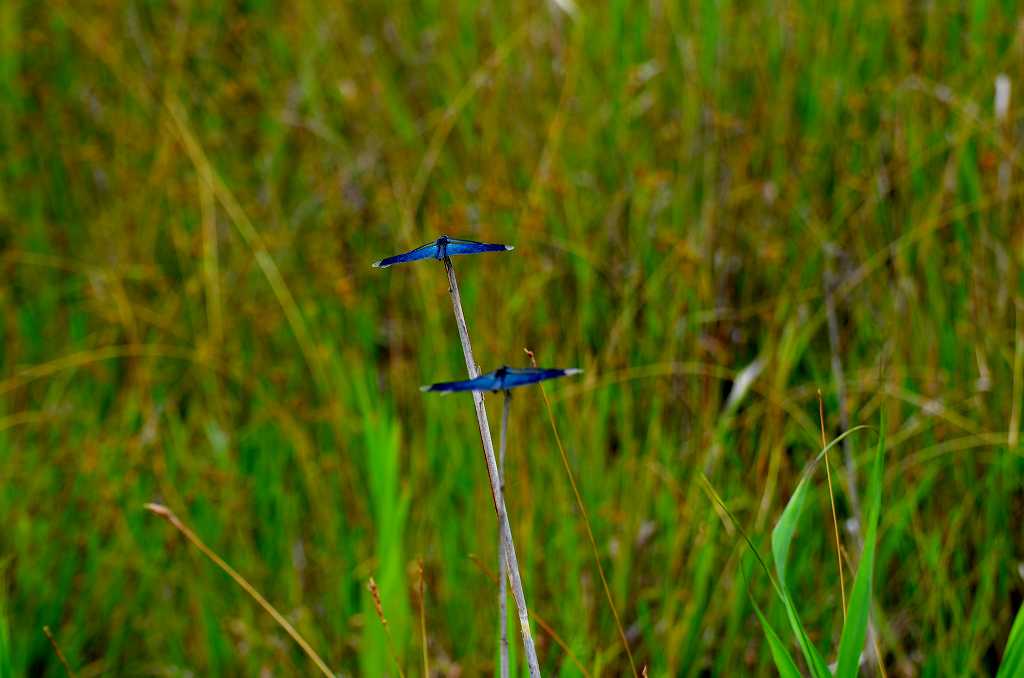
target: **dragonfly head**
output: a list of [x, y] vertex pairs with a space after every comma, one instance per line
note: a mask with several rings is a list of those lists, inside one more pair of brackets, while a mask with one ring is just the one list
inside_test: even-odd
[[495, 378], [499, 386], [495, 389], [495, 393], [500, 390], [504, 390], [504, 382], [507, 375], [509, 367], [506, 365], [501, 365], [494, 373]]
[[436, 258], [439, 260], [443, 260], [447, 255], [446, 247], [449, 242], [449, 237], [445, 234], [443, 234], [437, 239], [436, 244], [437, 249]]

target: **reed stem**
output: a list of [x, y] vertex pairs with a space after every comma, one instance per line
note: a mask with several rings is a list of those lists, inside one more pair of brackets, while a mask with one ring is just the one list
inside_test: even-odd
[[[513, 539], [501, 491], [498, 470], [483, 395], [478, 391], [472, 393], [492, 495], [500, 532], [504, 541], [504, 550], [507, 560], [509, 584], [516, 604], [524, 647], [524, 652], [531, 678], [540, 678], [540, 668], [529, 623], [529, 615]], [[479, 374], [473, 354], [454, 269], [447, 255], [444, 259], [457, 326], [470, 379], [476, 378]]]
[[[499, 605], [500, 627], [500, 643], [499, 672], [500, 678], [509, 678], [509, 646], [507, 632], [507, 562], [505, 557], [504, 540], [503, 534], [499, 534]], [[500, 493], [502, 501], [504, 500], [505, 483], [504, 479], [505, 467], [505, 456], [507, 440], [508, 423], [511, 404], [511, 391], [505, 390], [504, 396], [503, 412], [499, 440], [499, 453], [498, 462]]]

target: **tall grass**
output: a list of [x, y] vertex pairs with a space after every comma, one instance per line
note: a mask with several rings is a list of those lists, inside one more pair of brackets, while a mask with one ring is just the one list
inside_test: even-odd
[[[985, 675], [997, 672], [1023, 598], [1020, 412], [1024, 384], [1020, 136], [1024, 51], [1015, 4], [999, 0], [962, 3], [791, 2], [581, 3], [576, 21], [543, 4], [151, 3], [0, 2], [0, 550], [11, 675], [62, 671], [41, 629], [49, 624], [80, 674], [301, 672], [311, 665], [275, 622], [200, 557], [172, 547], [139, 507], [154, 500], [173, 506], [208, 544], [279, 608], [335, 671], [390, 666], [365, 582], [377, 580], [404, 669], [412, 673], [422, 649], [408, 614], [419, 558], [424, 566], [429, 664], [437, 674], [494, 672], [494, 585], [476, 564], [497, 559], [473, 416], [410, 389], [458, 362], [440, 275], [374, 276], [365, 263], [396, 244], [413, 246], [440, 232], [517, 244], [519, 255], [459, 282], [478, 357], [488, 365], [528, 344], [542, 363], [580, 365], [587, 378], [550, 388], [554, 414], [635, 659], [653, 675], [748, 675], [774, 672], [775, 659], [744, 581], [786, 650], [803, 662], [785, 608], [699, 489], [702, 470], [755, 541], [768, 534], [798, 486], [807, 451], [820, 447], [816, 392], [823, 390], [829, 439], [842, 431], [824, 282], [829, 267], [849, 426], [887, 420], [883, 495], [872, 596], [881, 659], [890, 675]], [[629, 671], [554, 442], [507, 458], [508, 505], [532, 610], [594, 676]], [[841, 647], [843, 628], [830, 510], [824, 491], [808, 492], [784, 577], [804, 628], [819, 651]], [[517, 440], [550, 440], [539, 394], [525, 394], [510, 417]], [[537, 635], [545, 673], [582, 674], [547, 633]], [[839, 526], [855, 515], [845, 473], [833, 475]], [[995, 81], [1002, 73], [1012, 85], [1007, 115], [995, 117]], [[864, 484], [871, 452], [854, 445], [850, 450]]]

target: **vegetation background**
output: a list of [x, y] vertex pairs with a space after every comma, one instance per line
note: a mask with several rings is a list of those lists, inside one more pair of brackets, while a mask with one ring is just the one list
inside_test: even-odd
[[[371, 676], [395, 672], [366, 582], [377, 579], [400, 665], [414, 676], [421, 665], [419, 562], [423, 561], [427, 655], [437, 675], [491, 673], [496, 661], [495, 524], [469, 398], [424, 397], [417, 386], [465, 374], [441, 266], [434, 261], [380, 272], [369, 263], [444, 234], [516, 244], [514, 253], [455, 259], [481, 366], [524, 365], [527, 346], [547, 365], [584, 367], [583, 377], [546, 386], [636, 659], [654, 675], [752, 675], [774, 671], [741, 571], [745, 546], [695, 482], [702, 471], [762, 548], [803, 467], [820, 450], [817, 391], [823, 392], [827, 435], [886, 416], [889, 437], [875, 585], [877, 640], [889, 676], [983, 676], [997, 667], [1024, 590], [1024, 463], [1020, 438], [1024, 366], [1024, 156], [1024, 24], [1016, 2], [616, 1], [568, 5], [461, 0], [451, 3], [87, 2], [5, 0], [0, 18], [0, 675], [64, 675], [42, 627], [48, 625], [77, 675], [302, 675], [314, 666], [252, 600], [143, 503], [163, 501], [288, 617], [337, 672]], [[592, 676], [629, 671], [537, 389], [516, 394], [508, 466], [508, 500], [530, 602]], [[810, 636], [832, 662], [843, 615], [827, 489], [820, 473], [796, 539], [788, 576]], [[578, 665], [539, 628], [538, 645], [547, 674], [580, 675]], [[834, 455], [832, 476], [840, 523], [857, 528], [841, 451]], [[786, 621], [766, 578], [751, 570], [750, 592], [780, 629]], [[854, 434], [849, 452], [862, 483], [876, 437]], [[1010, 85], [1008, 106], [994, 103], [998, 76]], [[856, 562], [855, 536], [843, 528], [842, 541]], [[488, 397], [495, 427], [500, 400]]]

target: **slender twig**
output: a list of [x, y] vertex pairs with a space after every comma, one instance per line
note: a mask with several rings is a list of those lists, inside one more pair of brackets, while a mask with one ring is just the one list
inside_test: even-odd
[[[507, 562], [505, 557], [504, 534], [499, 534], [499, 610], [500, 650], [499, 654], [500, 678], [509, 678], [509, 647], [507, 631]], [[504, 502], [505, 480], [505, 458], [507, 439], [508, 423], [510, 412], [512, 395], [510, 390], [505, 390], [503, 410], [499, 441], [499, 452], [498, 463], [500, 495]]]
[[[634, 677], [638, 676], [635, 664], [627, 638], [613, 599], [601, 561], [599, 552], [586, 509], [574, 478], [569, 461], [556, 426], [550, 401], [542, 384], [540, 388], [547, 410], [550, 422], [565, 470], [575, 497], [576, 504], [582, 518], [592, 550], [594, 559], [603, 585], [604, 591], [632, 670]], [[537, 366], [534, 354], [529, 349], [525, 349], [533, 367]]]
[[430, 672], [429, 668], [428, 649], [428, 645], [425, 620], [425, 577], [422, 559], [418, 559], [418, 566], [420, 609], [420, 623], [423, 665], [424, 668], [423, 673], [424, 678], [429, 678]]
[[167, 507], [161, 504], [153, 503], [147, 503], [144, 507], [149, 511], [165, 519], [208, 558], [231, 578], [271, 616], [300, 647], [324, 675], [334, 678], [334, 674], [312, 647], [297, 631], [255, 588], [211, 549]]
[[[511, 531], [500, 487], [499, 474], [482, 394], [476, 391], [472, 392], [491, 491], [500, 531], [504, 538], [504, 548], [507, 558], [509, 583], [517, 608], [526, 659], [531, 678], [538, 678], [541, 674], [529, 622], [529, 614]], [[471, 379], [479, 374], [473, 354], [454, 269], [449, 258], [445, 255], [444, 262], [448, 277], [454, 312], [468, 372]]]
[[[826, 452], [824, 457], [831, 510], [833, 522], [842, 601], [842, 608], [844, 623], [845, 625], [847, 610], [843, 565], [843, 558], [837, 519], [828, 454]], [[822, 446], [823, 451], [827, 446], [827, 441], [824, 420], [824, 410], [822, 393], [819, 389], [818, 396]]]
[[52, 646], [56, 655], [63, 666], [69, 678], [75, 678], [75, 674], [72, 670], [50, 629], [48, 625], [44, 625], [42, 629]]
[[389, 654], [400, 678], [405, 678], [405, 675], [397, 656], [394, 645], [388, 622], [384, 613], [379, 590], [373, 577], [369, 577], [368, 587], [373, 599], [376, 613], [382, 625], [385, 634]]

